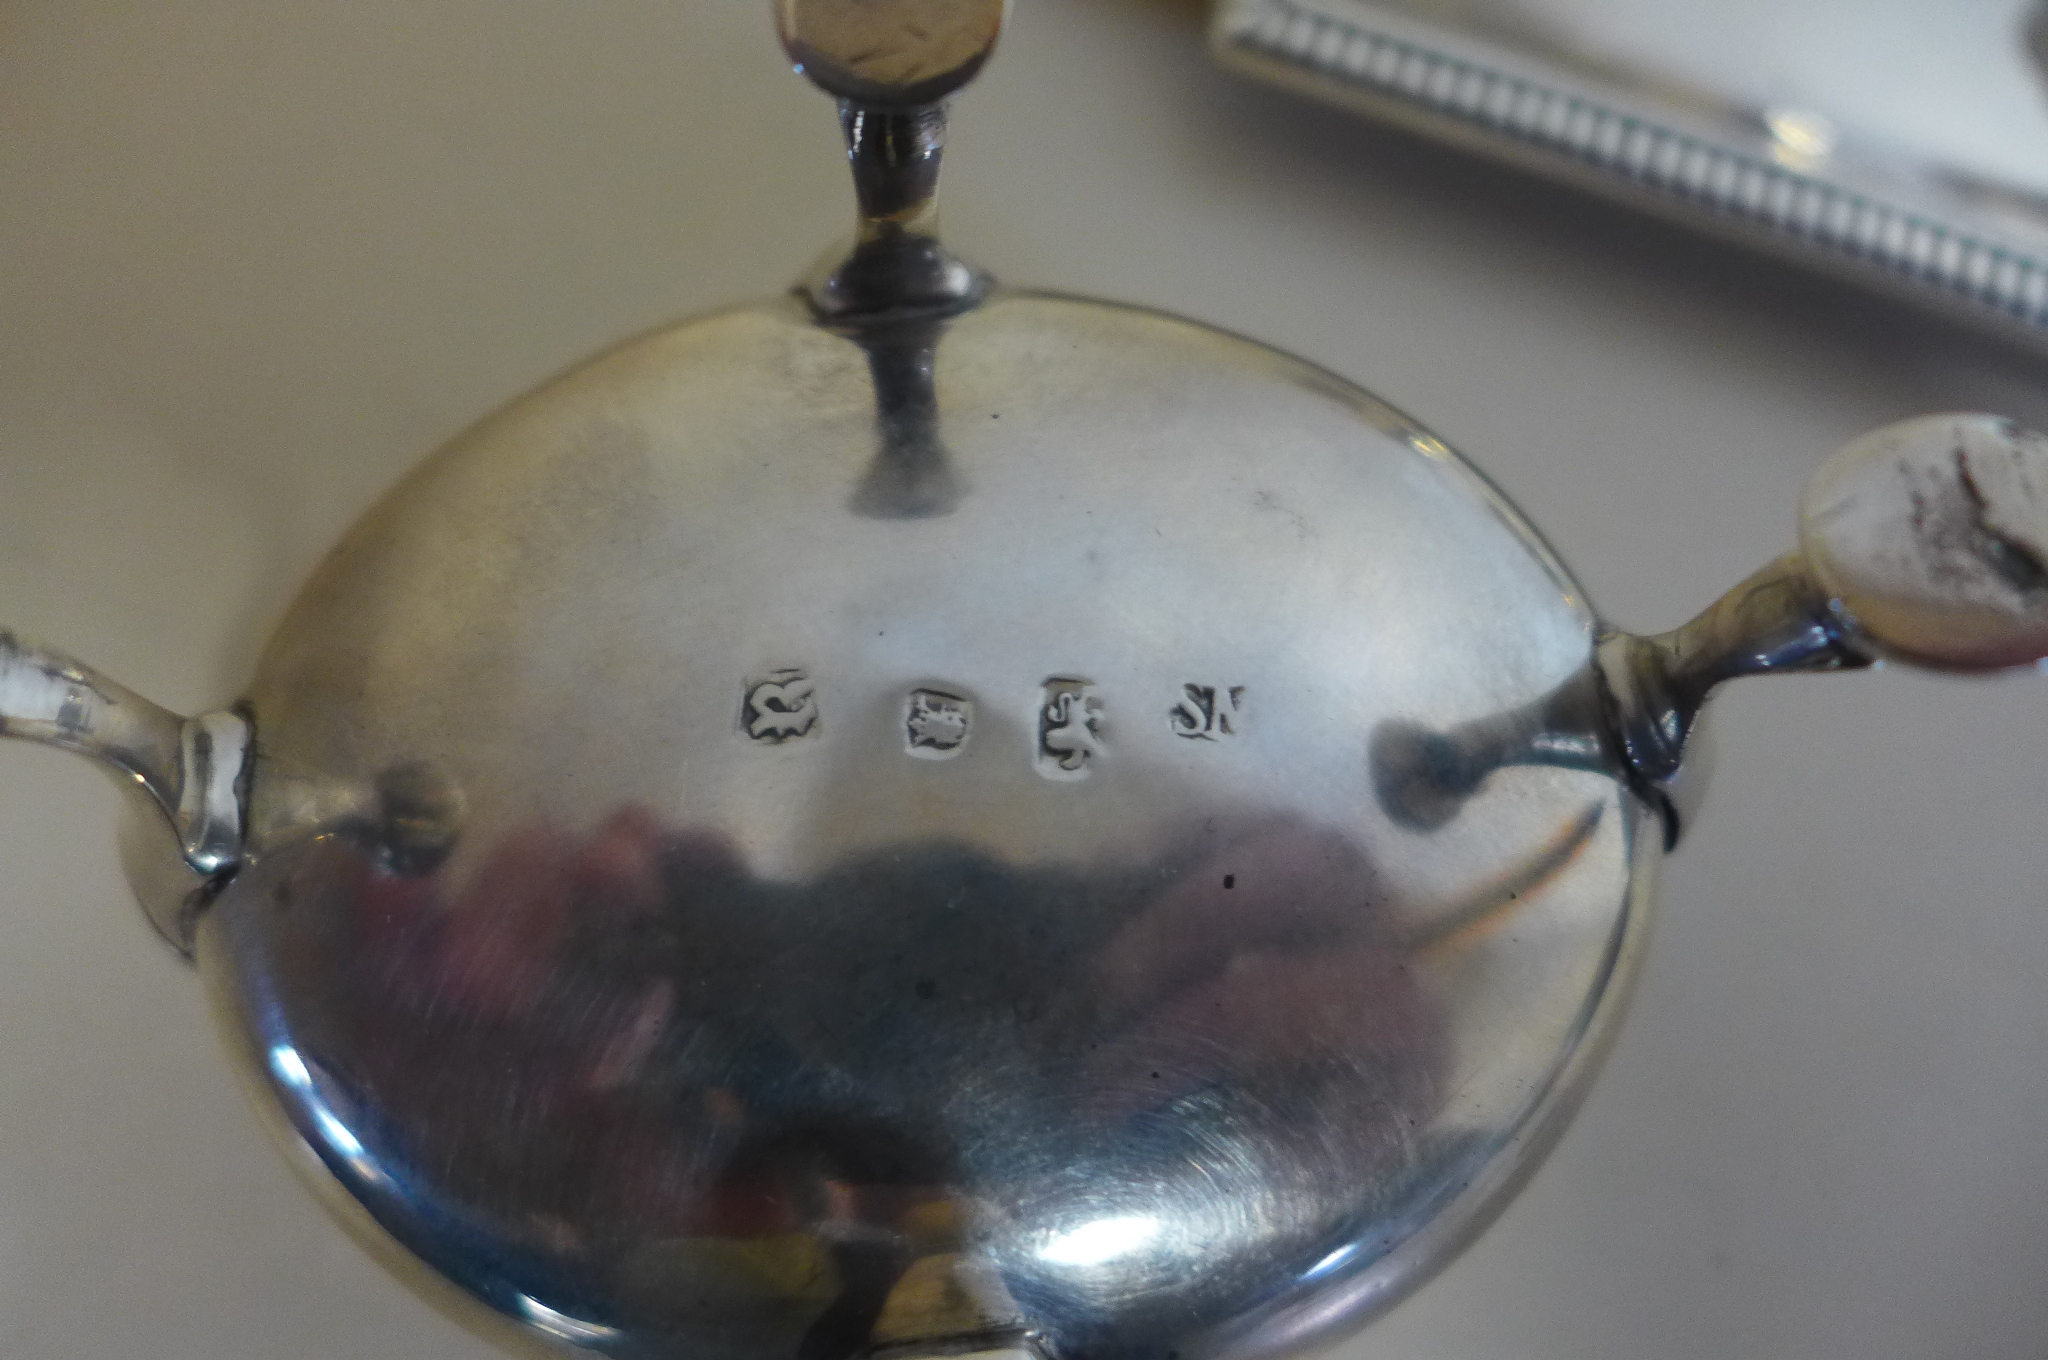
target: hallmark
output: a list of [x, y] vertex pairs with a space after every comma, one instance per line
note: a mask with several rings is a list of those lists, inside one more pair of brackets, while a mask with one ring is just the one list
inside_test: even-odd
[[938, 690], [918, 689], [910, 694], [905, 719], [905, 727], [908, 752], [913, 756], [926, 759], [948, 759], [958, 755], [967, 742], [972, 720], [972, 703], [965, 698]]
[[1243, 686], [1225, 687], [1185, 684], [1183, 697], [1168, 713], [1173, 731], [1182, 738], [1213, 741], [1236, 733], [1245, 691]]
[[753, 681], [747, 686], [741, 717], [742, 730], [753, 740], [766, 744], [778, 744], [807, 735], [817, 728], [819, 713], [812, 682], [802, 669], [785, 668]]
[[1092, 762], [1100, 756], [1101, 700], [1096, 696], [1093, 684], [1084, 680], [1057, 677], [1046, 680], [1038, 715], [1038, 769], [1049, 778], [1076, 779], [1087, 777]]

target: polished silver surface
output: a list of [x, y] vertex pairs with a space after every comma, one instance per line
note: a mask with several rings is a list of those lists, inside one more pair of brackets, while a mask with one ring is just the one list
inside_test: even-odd
[[[893, 261], [861, 286], [715, 314], [619, 347], [475, 427], [405, 481], [328, 558], [275, 637], [237, 714], [183, 722], [109, 687], [104, 731], [70, 713], [91, 676], [45, 653], [0, 695], [6, 730], [108, 759], [132, 776], [179, 761], [178, 809], [237, 834], [197, 836], [217, 877], [196, 900], [199, 958], [243, 1073], [328, 1204], [395, 1266], [427, 1265], [524, 1336], [624, 1356], [1265, 1355], [1341, 1336], [1441, 1266], [1530, 1174], [1583, 1094], [1638, 968], [1652, 874], [1678, 803], [1634, 734], [1654, 729], [1677, 761], [1699, 696], [1726, 675], [1789, 667], [1823, 611], [1821, 655], [1854, 630], [1901, 637], [1856, 601], [1926, 600], [1881, 571], [1896, 498], [1848, 516], [1877, 435], [1807, 504], [1806, 548], [1832, 575], [1769, 569], [1666, 646], [1603, 633], [1579, 589], [1511, 509], [1441, 442], [1337, 377], [1259, 345], [1154, 312], [1024, 292], [933, 294]], [[1976, 480], [1940, 439], [1906, 442], [1972, 501], [1932, 546], [2013, 572], [2038, 540], [2025, 479], [2038, 439], [1980, 421], [1969, 448], [2018, 450], [2010, 477]], [[850, 145], [863, 195], [907, 163], [907, 217], [867, 210], [855, 252], [929, 226], [931, 120]], [[2015, 644], [1955, 664], [2021, 660], [2041, 604], [2031, 586], [1998, 604]], [[1917, 625], [1945, 661], [1939, 608]]]
[[[1635, 972], [1660, 834], [1607, 737], [1583, 595], [1510, 509], [1441, 443], [1342, 380], [1249, 342], [1155, 313], [1048, 296], [949, 288], [931, 212], [942, 111], [863, 94], [843, 106], [864, 228], [823, 288], [657, 332], [544, 387], [432, 458], [341, 544], [285, 619], [242, 705], [258, 732], [236, 873], [199, 916], [199, 958], [249, 1080], [337, 1212], [397, 1264], [421, 1261], [529, 1336], [635, 1356], [840, 1357], [893, 1348], [1251, 1355], [1290, 1351], [1356, 1326], [1447, 1260], [1534, 1167], [1581, 1096]], [[1403, 734], [1533, 711], [1531, 759], [1501, 749], [1450, 806], [1413, 807]], [[814, 68], [818, 32], [784, 16], [786, 39]]]
[[131, 796], [130, 823], [140, 823], [124, 835], [124, 858], [144, 909], [163, 936], [183, 951], [191, 948], [192, 917], [210, 888], [240, 865], [251, 732], [244, 717], [224, 710], [185, 720], [72, 658], [0, 629], [0, 735], [37, 741], [88, 756], [110, 771]]
[[[877, 470], [900, 455], [862, 344], [788, 304], [729, 312], [647, 338], [539, 391], [435, 457], [342, 544], [286, 619], [248, 695], [262, 741], [248, 868], [203, 918], [200, 957], [252, 1072], [329, 1175], [400, 1243], [531, 1329], [647, 1355], [819, 1356], [958, 1335], [1020, 1333], [1058, 1355], [1282, 1352], [1349, 1328], [1417, 1282], [1500, 1205], [1573, 1108], [1633, 971], [1661, 830], [1602, 745], [1598, 706], [1560, 707], [1547, 733], [1581, 760], [1500, 764], [1451, 815], [1426, 826], [1386, 801], [1374, 741], [1389, 724], [1442, 728], [1588, 687], [1594, 623], [1576, 589], [1485, 485], [1436, 441], [1328, 374], [1191, 323], [1100, 304], [1004, 292], [932, 338], [933, 442], [956, 494], [944, 512], [876, 503]], [[436, 854], [363, 809], [395, 778], [463, 791]]]
[[[861, 218], [852, 248], [822, 263], [805, 288], [819, 314], [845, 322], [949, 313], [974, 304], [991, 286], [986, 274], [956, 257], [938, 238], [937, 183], [945, 141], [946, 100], [974, 78], [993, 51], [1007, 13], [1008, 0], [778, 0], [774, 7], [780, 36], [797, 69], [837, 100]], [[888, 346], [877, 360], [876, 380], [883, 405], [894, 411], [929, 407], [928, 377], [918, 371], [920, 340]]]
[[1746, 675], [1859, 669], [1872, 663], [1871, 654], [1854, 646], [1829, 597], [1816, 585], [1806, 561], [1794, 552], [1767, 564], [1682, 627], [1648, 638], [1617, 632], [1603, 638], [1598, 650], [1599, 672], [1612, 708], [1616, 739], [1641, 784], [1655, 795], [1666, 818], [1667, 849], [1672, 848], [1696, 815], [1705, 786], [1704, 773], [1694, 755], [1694, 740], [1712, 694], [1726, 681]]

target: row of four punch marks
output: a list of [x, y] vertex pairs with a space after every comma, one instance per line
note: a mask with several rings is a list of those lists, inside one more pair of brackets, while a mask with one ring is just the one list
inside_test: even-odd
[[[1058, 777], [1083, 777], [1101, 750], [1103, 701], [1091, 681], [1055, 676], [1045, 681], [1037, 711], [1037, 762], [1042, 772]], [[816, 687], [805, 670], [790, 668], [774, 671], [747, 684], [740, 717], [740, 731], [755, 743], [778, 745], [810, 736], [820, 728], [820, 711]], [[958, 756], [967, 746], [974, 723], [974, 702], [953, 692], [920, 687], [907, 694], [902, 720], [906, 752], [916, 758], [942, 760]], [[1185, 739], [1215, 741], [1233, 736], [1240, 729], [1245, 687], [1188, 683], [1163, 715], [1172, 733]]]

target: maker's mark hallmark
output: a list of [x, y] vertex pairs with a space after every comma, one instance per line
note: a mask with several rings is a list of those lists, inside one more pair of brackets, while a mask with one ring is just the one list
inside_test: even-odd
[[1186, 683], [1183, 696], [1168, 713], [1173, 732], [1184, 738], [1213, 741], [1236, 734], [1245, 693], [1244, 686], [1213, 686]]
[[1050, 778], [1073, 780], [1086, 777], [1093, 761], [1101, 755], [1100, 725], [1102, 704], [1089, 681], [1057, 677], [1046, 680], [1038, 715], [1038, 771]]
[[808, 735], [818, 726], [819, 712], [811, 679], [801, 669], [785, 668], [750, 682], [746, 690], [741, 717], [741, 728], [750, 739], [767, 744], [778, 744]]
[[912, 756], [925, 759], [942, 760], [957, 756], [967, 743], [972, 721], [972, 703], [965, 698], [939, 690], [917, 689], [910, 694], [905, 719], [907, 749]]

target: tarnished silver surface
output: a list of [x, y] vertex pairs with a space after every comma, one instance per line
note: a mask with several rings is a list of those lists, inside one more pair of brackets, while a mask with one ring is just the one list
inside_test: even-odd
[[[897, 453], [862, 346], [785, 303], [696, 321], [617, 351], [490, 420], [425, 466], [341, 545], [288, 617], [249, 695], [260, 731], [251, 863], [204, 919], [200, 956], [256, 1078], [336, 1181], [405, 1246], [533, 1329], [651, 1355], [827, 1356], [937, 1336], [1021, 1331], [1058, 1354], [1281, 1351], [1354, 1323], [1417, 1280], [1493, 1210], [1571, 1109], [1631, 973], [1659, 831], [1602, 747], [1596, 707], [1552, 726], [1587, 759], [1501, 767], [1433, 827], [1384, 805], [1373, 740], [1387, 723], [1449, 727], [1586, 683], [1593, 619], [1566, 577], [1474, 475], [1435, 441], [1332, 377], [1218, 332], [1119, 307], [1004, 293], [936, 334], [934, 439], [956, 497], [943, 514], [875, 499]], [[463, 791], [431, 854], [370, 810], [394, 781]]]

